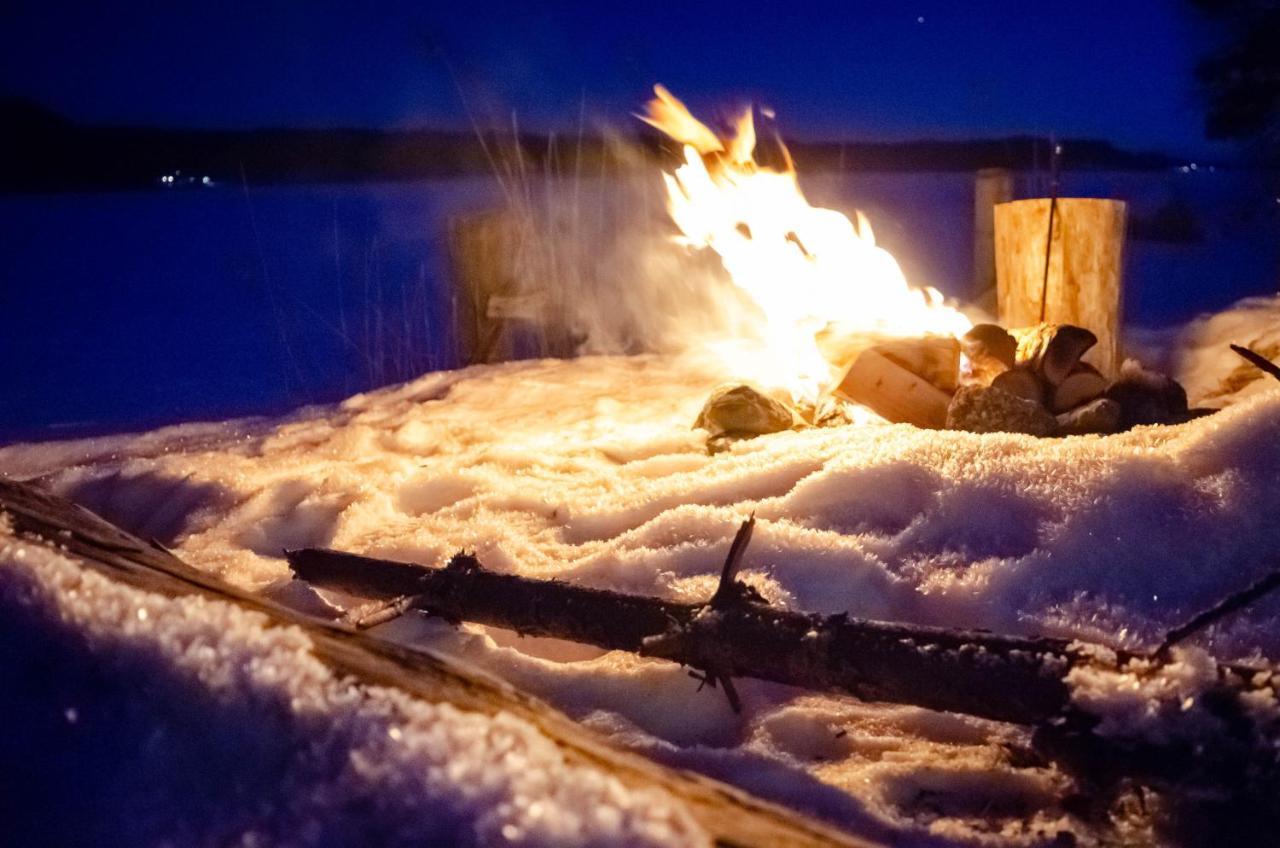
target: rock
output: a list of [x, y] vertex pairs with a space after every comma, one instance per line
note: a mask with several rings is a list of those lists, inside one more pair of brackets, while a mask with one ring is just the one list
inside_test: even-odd
[[1144, 369], [1138, 361], [1130, 359], [1122, 364], [1119, 376], [1105, 392], [1105, 397], [1116, 402], [1121, 409], [1120, 428], [1125, 429], [1140, 425], [1182, 423], [1190, 418], [1186, 393], [1179, 383], [1166, 375]]
[[1121, 406], [1116, 402], [1106, 398], [1098, 398], [1075, 409], [1057, 416], [1060, 435], [1102, 434], [1118, 432], [1121, 428]]
[[723, 436], [746, 438], [791, 429], [795, 423], [795, 417], [789, 406], [749, 385], [738, 384], [722, 386], [713, 391], [700, 413], [694, 426], [708, 431], [712, 438]]
[[958, 389], [948, 409], [946, 425], [948, 429], [968, 431], [978, 433], [1005, 432], [1044, 436], [1054, 435], [1057, 430], [1057, 420], [1038, 403], [1015, 395], [998, 388], [973, 385]]

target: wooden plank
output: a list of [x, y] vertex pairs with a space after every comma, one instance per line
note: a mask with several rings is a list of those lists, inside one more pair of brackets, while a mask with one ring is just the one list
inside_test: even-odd
[[871, 843], [702, 775], [666, 767], [618, 747], [539, 700], [494, 677], [421, 648], [410, 648], [340, 624], [315, 618], [233, 587], [190, 566], [163, 549], [146, 543], [71, 502], [29, 485], [0, 480], [0, 512], [9, 515], [15, 532], [78, 558], [85, 566], [136, 588], [172, 597], [195, 594], [245, 607], [267, 615], [273, 625], [299, 627], [311, 639], [315, 656], [336, 671], [370, 684], [393, 686], [431, 703], [447, 702], [460, 709], [487, 714], [507, 712], [533, 724], [556, 743], [570, 764], [585, 765], [607, 772], [629, 787], [657, 789], [678, 797], [717, 844], [748, 846], [867, 846]]

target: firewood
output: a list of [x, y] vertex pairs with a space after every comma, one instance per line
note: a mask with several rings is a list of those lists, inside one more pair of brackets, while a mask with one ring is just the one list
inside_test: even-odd
[[1115, 401], [1105, 398], [1098, 398], [1092, 401], [1057, 416], [1060, 435], [1106, 434], [1120, 431], [1121, 408]]
[[1017, 362], [1036, 370], [1052, 387], [1061, 384], [1088, 350], [1096, 344], [1098, 338], [1090, 330], [1069, 324], [1040, 324], [1034, 326], [1012, 330], [1012, 335], [1018, 340]]
[[929, 335], [920, 337], [890, 339], [877, 343], [873, 349], [890, 360], [948, 393], [954, 391], [958, 384], [961, 344], [954, 336]]
[[1109, 384], [1107, 380], [1097, 369], [1085, 362], [1080, 362], [1064, 380], [1053, 391], [1052, 411], [1061, 414], [1081, 406], [1103, 395]]
[[952, 400], [947, 413], [947, 428], [978, 433], [1007, 432], [1043, 436], [1053, 435], [1057, 429], [1057, 421], [1040, 403], [1022, 398], [1007, 392], [993, 385], [988, 387], [975, 385], [961, 387]]
[[1048, 393], [1048, 388], [1036, 372], [1027, 367], [1015, 367], [999, 374], [991, 381], [990, 386], [1041, 406], [1045, 406], [1045, 399]]
[[963, 381], [971, 384], [990, 385], [997, 376], [1013, 367], [1016, 359], [1017, 341], [1003, 328], [994, 324], [977, 324], [961, 338], [960, 343], [965, 362]]
[[944, 426], [951, 395], [925, 378], [906, 369], [873, 347], [862, 352], [850, 367], [839, 384], [833, 391], [836, 396], [866, 406], [890, 421], [937, 429]]
[[1180, 423], [1190, 418], [1186, 393], [1179, 383], [1166, 375], [1146, 370], [1138, 361], [1130, 359], [1122, 364], [1119, 377], [1106, 391], [1105, 396], [1119, 404], [1121, 411], [1121, 429], [1142, 425]]

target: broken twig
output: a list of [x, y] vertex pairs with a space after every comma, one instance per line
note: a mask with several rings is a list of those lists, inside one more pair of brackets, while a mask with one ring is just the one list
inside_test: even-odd
[[1235, 344], [1231, 344], [1230, 349], [1261, 370], [1276, 379], [1280, 381], [1280, 366], [1278, 366], [1266, 358], [1247, 347]]
[[1231, 614], [1245, 607], [1269, 593], [1280, 587], [1280, 571], [1274, 571], [1246, 589], [1234, 594], [1208, 610], [1199, 614], [1185, 624], [1170, 630], [1154, 655], [1160, 657], [1165, 657], [1173, 646]]

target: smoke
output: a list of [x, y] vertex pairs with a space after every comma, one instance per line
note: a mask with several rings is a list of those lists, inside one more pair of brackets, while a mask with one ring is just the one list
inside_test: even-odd
[[509, 248], [505, 273], [526, 310], [521, 316], [538, 334], [545, 353], [556, 355], [671, 353], [707, 350], [724, 344], [726, 340], [749, 337], [760, 319], [758, 309], [730, 280], [716, 255], [676, 243], [677, 231], [668, 214], [660, 167], [653, 157], [622, 140], [613, 139], [609, 154], [591, 170], [563, 167], [538, 173], [519, 169], [507, 183], [504, 223]]

